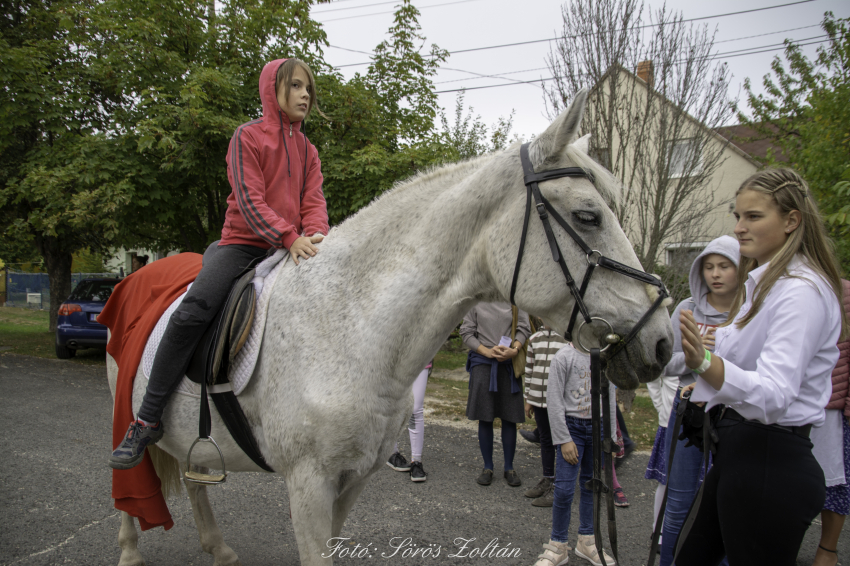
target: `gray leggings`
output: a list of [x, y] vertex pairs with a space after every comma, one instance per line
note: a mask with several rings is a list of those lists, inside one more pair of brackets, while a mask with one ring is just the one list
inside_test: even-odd
[[267, 254], [267, 250], [249, 245], [232, 245], [220, 246], [215, 241], [204, 253], [202, 269], [181, 304], [171, 316], [157, 351], [144, 399], [138, 413], [138, 418], [151, 423], [160, 421], [168, 399], [184, 375], [198, 343], [227, 298], [233, 281], [252, 261]]

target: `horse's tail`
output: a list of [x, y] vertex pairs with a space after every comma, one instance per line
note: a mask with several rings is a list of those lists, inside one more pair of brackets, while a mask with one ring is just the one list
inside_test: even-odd
[[182, 489], [181, 474], [180, 466], [178, 460], [157, 446], [154, 445], [147, 448], [149, 452], [156, 472], [161, 482], [161, 487], [164, 498], [167, 499], [180, 494]]

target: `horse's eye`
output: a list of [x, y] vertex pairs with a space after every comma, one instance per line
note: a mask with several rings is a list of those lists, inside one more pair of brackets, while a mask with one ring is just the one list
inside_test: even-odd
[[600, 222], [598, 217], [595, 213], [587, 211], [574, 211], [572, 214], [575, 219], [581, 223], [586, 225], [593, 226], [599, 226]]

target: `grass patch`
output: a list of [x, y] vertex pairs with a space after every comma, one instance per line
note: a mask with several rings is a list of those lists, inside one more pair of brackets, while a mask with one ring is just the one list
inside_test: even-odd
[[[6, 353], [56, 359], [55, 348], [55, 333], [49, 331], [49, 312], [16, 307], [0, 307], [0, 347], [2, 354]], [[105, 365], [105, 349], [92, 348], [79, 351], [70, 361], [91, 365]]]
[[[658, 427], [658, 414], [654, 407], [650, 397], [637, 395], [633, 402], [630, 413], [624, 413], [624, 419], [631, 438], [636, 444], [638, 450], [651, 450]], [[642, 384], [640, 388], [646, 390], [646, 386]]]
[[434, 368], [444, 370], [452, 370], [465, 367], [467, 359], [467, 351], [458, 352], [446, 350], [440, 350], [436, 355], [434, 359]]

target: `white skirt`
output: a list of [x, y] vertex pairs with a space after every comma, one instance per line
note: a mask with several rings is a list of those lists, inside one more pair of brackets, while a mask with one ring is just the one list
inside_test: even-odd
[[826, 410], [826, 419], [823, 426], [812, 429], [810, 438], [813, 444], [813, 454], [823, 470], [827, 488], [846, 483], [844, 467], [843, 414], [841, 410]]

